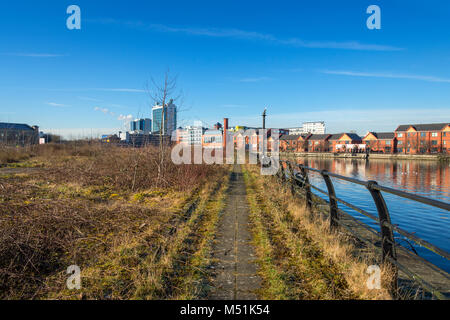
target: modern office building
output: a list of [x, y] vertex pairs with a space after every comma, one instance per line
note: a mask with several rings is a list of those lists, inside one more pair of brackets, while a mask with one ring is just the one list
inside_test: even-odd
[[177, 108], [172, 99], [171, 99], [167, 105], [163, 109], [163, 105], [155, 105], [152, 109], [153, 120], [152, 123], [152, 134], [159, 134], [161, 131], [163, 135], [171, 135], [174, 130], [176, 130], [177, 124]]
[[303, 127], [297, 127], [293, 128], [288, 128], [289, 134], [290, 135], [299, 135], [304, 134], [303, 131]]
[[325, 122], [323, 121], [320, 121], [316, 122], [304, 122], [302, 126], [303, 127], [289, 128], [289, 135], [293, 135], [314, 134], [325, 134], [326, 131], [325, 126]]
[[325, 122], [323, 121], [319, 121], [317, 122], [304, 122], [302, 127], [303, 129], [303, 133], [320, 134], [325, 134]]
[[202, 137], [204, 133], [207, 129], [203, 127], [201, 122], [195, 122], [193, 126], [186, 126], [184, 129], [180, 130], [180, 143], [183, 143], [189, 145], [202, 145]]
[[152, 128], [151, 123], [152, 125], [152, 120], [148, 118], [144, 118], [146, 119], [137, 119], [133, 121], [130, 122], [130, 130], [132, 133], [141, 134], [148, 134], [150, 133]]

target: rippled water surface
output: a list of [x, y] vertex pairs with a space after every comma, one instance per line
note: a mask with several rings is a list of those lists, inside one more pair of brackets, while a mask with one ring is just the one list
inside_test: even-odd
[[[367, 160], [298, 158], [296, 162], [318, 169], [325, 169], [331, 172], [363, 180], [376, 180], [379, 184], [450, 203], [450, 164], [435, 161], [402, 160], [398, 161], [375, 159]], [[391, 216], [392, 223], [447, 251], [450, 252], [450, 212], [429, 206], [410, 200], [401, 198], [387, 193], [383, 193]], [[338, 197], [371, 213], [377, 214], [376, 208], [371, 196], [366, 188], [352, 183], [332, 178], [336, 193]], [[443, 258], [419, 246], [414, 246], [420, 255], [450, 273], [450, 262]], [[350, 213], [359, 219], [369, 224], [378, 230], [378, 226], [371, 220], [340, 204], [340, 208]], [[320, 174], [311, 173], [310, 182], [326, 191], [326, 186]], [[397, 234], [399, 243], [409, 246], [402, 238]], [[313, 191], [324, 199], [324, 194]]]

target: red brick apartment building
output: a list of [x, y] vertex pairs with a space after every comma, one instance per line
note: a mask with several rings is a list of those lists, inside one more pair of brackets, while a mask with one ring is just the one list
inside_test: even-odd
[[[268, 151], [272, 151], [272, 146], [274, 142], [274, 133], [272, 129], [267, 129], [267, 149]], [[279, 148], [280, 150], [281, 148], [281, 144], [280, 137], [288, 134], [288, 130], [286, 129], [278, 129]]]
[[366, 145], [366, 150], [369, 151], [382, 153], [389, 154], [397, 152], [397, 140], [394, 132], [368, 132], [361, 141]]
[[307, 139], [308, 141], [308, 152], [328, 152], [329, 150], [329, 140], [332, 135], [330, 134], [313, 134]]
[[397, 141], [397, 152], [405, 154], [444, 153], [450, 153], [450, 123], [435, 123], [433, 124], [413, 124], [401, 125], [395, 130], [395, 134]]
[[224, 143], [224, 136], [225, 136], [222, 130], [207, 130], [202, 136], [202, 147], [205, 148], [222, 148]]
[[[354, 133], [323, 134], [289, 135], [287, 129], [279, 129], [280, 150], [286, 152], [351, 152], [355, 150], [362, 151], [364, 150], [389, 154], [397, 153], [402, 154], [410, 154], [445, 153], [450, 154], [450, 123], [421, 124], [408, 124], [398, 126], [395, 132], [369, 132], [362, 138]], [[228, 119], [225, 117], [224, 122], [223, 130], [210, 130], [202, 136], [202, 146], [207, 148], [224, 146], [226, 142], [226, 134], [228, 130]], [[258, 134], [259, 128], [255, 128], [254, 132], [247, 135], [238, 134], [233, 137], [235, 146], [242, 146], [244, 143], [246, 148], [255, 152], [259, 149], [258, 144], [260, 138]], [[272, 135], [272, 130], [268, 128], [267, 137], [267, 150], [271, 151], [274, 138]], [[219, 128], [218, 124], [215, 128]], [[177, 141], [179, 144], [179, 136]]]
[[306, 135], [282, 135], [280, 138], [280, 150], [286, 152], [307, 152], [308, 150], [308, 141], [307, 141], [310, 135]]
[[359, 145], [363, 143], [361, 137], [354, 133], [341, 133], [339, 134], [333, 134], [329, 139], [330, 147], [330, 151], [333, 152], [350, 152], [354, 150], [359, 149]]

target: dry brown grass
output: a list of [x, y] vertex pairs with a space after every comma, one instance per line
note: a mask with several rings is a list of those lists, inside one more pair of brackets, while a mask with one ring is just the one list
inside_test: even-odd
[[10, 163], [14, 163], [28, 159], [33, 156], [34, 156], [33, 148], [30, 147], [26, 148], [19, 148], [1, 145], [0, 146], [0, 167], [6, 165]]
[[[303, 297], [317, 299], [392, 299], [387, 288], [375, 289], [369, 289], [366, 284], [369, 276], [366, 272], [369, 265], [375, 264], [374, 254], [365, 252], [364, 256], [358, 254], [358, 250], [352, 238], [343, 232], [330, 232], [328, 220], [317, 212], [312, 212], [306, 208], [305, 203], [299, 196], [293, 196], [290, 190], [278, 183], [275, 177], [260, 176], [254, 167], [247, 166], [247, 171], [251, 176], [261, 200], [271, 213], [273, 224], [271, 230], [279, 229], [283, 237], [284, 251], [291, 247], [291, 253], [296, 252], [296, 259], [307, 265], [312, 257], [317, 260], [307, 272], [312, 272], [316, 269], [316, 274], [309, 277], [313, 286], [323, 287], [323, 290], [318, 289], [314, 295], [303, 291]], [[385, 283], [389, 283], [389, 279], [392, 275], [388, 268], [381, 266], [381, 276]], [[296, 274], [295, 268], [304, 268], [304, 266], [294, 264], [292, 274]], [[297, 246], [303, 247], [296, 251]], [[308, 251], [313, 255], [308, 257]], [[289, 289], [289, 285], [285, 291]]]
[[[80, 143], [42, 146], [32, 151], [32, 160], [18, 163], [20, 167], [37, 166], [41, 168], [29, 173], [0, 175], [0, 287], [0, 299], [58, 298], [78, 298], [109, 299], [137, 298], [135, 292], [140, 285], [129, 281], [129, 273], [123, 272], [124, 268], [131, 272], [149, 263], [149, 257], [166, 251], [171, 243], [167, 237], [168, 230], [176, 235], [179, 229], [172, 226], [184, 226], [186, 222], [183, 215], [187, 206], [201, 197], [205, 198], [204, 189], [211, 187], [207, 180], [218, 181], [226, 174], [225, 168], [205, 165], [175, 165], [168, 159], [160, 180], [156, 171], [157, 152], [155, 148], [129, 149], [93, 144]], [[73, 264], [81, 266], [84, 288], [83, 295], [64, 292], [66, 267]], [[140, 297], [165, 297], [147, 288], [151, 292]], [[116, 275], [88, 280], [93, 275]], [[145, 272], [141, 276], [148, 279]]]
[[[355, 256], [356, 249], [352, 238], [347, 234], [339, 232], [330, 232], [329, 221], [320, 216], [316, 212], [315, 214], [306, 208], [305, 204], [298, 200], [294, 201], [289, 191], [283, 189], [283, 197], [287, 204], [287, 208], [298, 221], [301, 221], [302, 226], [311, 238], [317, 242], [325, 255], [332, 259], [340, 269], [346, 280], [350, 289], [354, 292], [357, 297], [361, 299], [392, 299], [386, 287], [378, 290], [368, 288], [366, 284], [368, 277], [367, 270], [369, 265], [373, 265], [376, 260], [374, 252], [370, 252], [363, 257]], [[390, 271], [381, 264], [381, 277], [384, 278], [386, 283], [391, 276]]]

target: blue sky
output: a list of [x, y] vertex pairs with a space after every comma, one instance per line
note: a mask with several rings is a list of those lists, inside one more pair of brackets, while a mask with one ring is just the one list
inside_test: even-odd
[[[368, 130], [391, 131], [400, 123], [441, 122], [450, 121], [450, 1], [374, 1], [203, 1], [55, 1], [15, 1], [0, 5], [0, 121], [36, 124], [44, 130], [75, 136], [104, 133], [121, 129], [129, 115], [136, 117], [150, 116], [150, 100], [144, 89], [151, 76], [158, 81], [168, 68], [178, 76], [178, 86], [183, 92], [184, 99], [179, 124], [184, 125], [200, 119], [208, 126], [229, 116], [231, 125], [259, 125], [262, 109], [268, 105], [268, 127], [295, 127], [306, 121], [325, 120], [328, 133], [355, 130], [362, 135]], [[66, 29], [66, 7], [75, 3], [81, 8], [82, 30]], [[366, 8], [373, 3], [381, 7], [381, 30], [369, 30], [366, 26]]]

